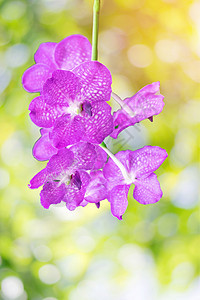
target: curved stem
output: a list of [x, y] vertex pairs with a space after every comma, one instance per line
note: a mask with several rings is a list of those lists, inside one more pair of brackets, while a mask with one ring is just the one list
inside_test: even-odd
[[93, 13], [93, 25], [92, 42], [92, 61], [97, 61], [98, 59], [98, 38], [99, 20], [100, 4], [100, 0], [94, 0]]
[[131, 180], [129, 175], [125, 167], [124, 166], [116, 157], [110, 150], [101, 144], [99, 146], [108, 154], [113, 161], [119, 168], [120, 169], [122, 174], [124, 178], [127, 183], [130, 183]]

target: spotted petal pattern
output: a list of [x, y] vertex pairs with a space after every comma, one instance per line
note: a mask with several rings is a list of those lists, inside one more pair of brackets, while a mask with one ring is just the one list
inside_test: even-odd
[[40, 194], [41, 199], [41, 203], [44, 208], [48, 209], [51, 204], [57, 204], [61, 202], [65, 195], [65, 185], [63, 184], [59, 185], [59, 183], [55, 182], [46, 182]]
[[60, 149], [69, 145], [72, 145], [80, 141], [84, 135], [85, 134], [85, 130], [82, 124], [80, 117], [78, 116], [71, 118], [69, 114], [67, 114], [58, 119], [57, 120], [54, 125], [53, 131], [51, 132], [50, 137], [54, 146]]
[[95, 101], [108, 101], [110, 100], [111, 90], [112, 79], [110, 71], [102, 64], [96, 61], [91, 61], [93, 62], [87, 62], [80, 65], [74, 69], [73, 68], [73, 73], [77, 75], [80, 79], [81, 84], [82, 88], [82, 97], [90, 101], [94, 102]]
[[116, 186], [111, 190], [109, 195], [109, 199], [111, 206], [111, 210], [112, 214], [120, 220], [122, 220], [122, 216], [125, 212], [127, 208], [128, 204], [128, 200], [127, 199], [129, 188], [131, 186], [125, 185], [119, 185], [117, 186]]
[[106, 103], [101, 101], [92, 104], [92, 116], [86, 115], [85, 116], [82, 122], [84, 122], [85, 133], [84, 140], [93, 143], [98, 144], [102, 143], [106, 136], [107, 137], [113, 130], [113, 118], [111, 114], [111, 107]]
[[48, 79], [45, 84], [43, 88], [43, 92], [44, 98], [46, 103], [52, 106], [58, 105], [63, 106], [63, 105], [67, 107], [69, 106], [69, 102], [74, 100], [77, 94], [79, 93], [80, 89], [79, 78], [71, 72], [69, 71], [58, 70], [53, 73], [53, 74], [52, 78]]
[[135, 178], [145, 178], [147, 177], [156, 170], [157, 170], [167, 157], [168, 156], [167, 151], [157, 146], [146, 146], [138, 150], [134, 151], [127, 150], [129, 155], [130, 173], [135, 174]]
[[92, 169], [94, 164], [97, 157], [95, 146], [89, 143], [81, 142], [79, 143], [77, 143], [69, 148], [73, 153], [74, 155], [74, 167], [85, 170], [90, 170]]
[[[108, 136], [113, 130], [113, 118], [111, 114], [111, 107], [104, 101], [109, 99], [99, 97], [102, 101], [96, 101], [97, 95], [93, 94], [93, 103], [91, 99], [85, 98], [84, 87], [85, 83], [73, 73], [69, 71], [58, 70], [53, 73], [52, 78], [48, 79], [44, 85], [42, 96], [35, 98], [31, 103], [29, 107], [30, 111], [31, 111], [30, 116], [32, 120], [36, 125], [48, 128], [53, 127], [52, 132], [48, 134], [54, 147], [60, 149], [69, 145], [72, 145], [82, 140], [92, 143], [99, 144], [103, 142], [104, 138]], [[97, 62], [93, 62], [92, 67], [92, 71], [96, 70], [95, 78], [95, 82], [101, 82], [102, 79], [99, 72], [99, 69], [106, 69], [103, 65]], [[90, 72], [84, 76], [86, 76], [86, 82], [90, 82], [91, 76]], [[87, 64], [91, 65], [91, 62], [84, 63], [85, 67]], [[99, 87], [99, 91], [101, 92], [101, 87]], [[91, 88], [89, 84], [87, 88]]]
[[73, 69], [73, 68], [82, 63], [88, 61], [92, 60], [91, 59], [92, 48], [90, 43], [86, 37], [79, 35], [73, 35], [68, 37], [67, 37], [60, 42], [58, 44], [55, 50], [55, 60], [57, 64], [60, 69], [69, 70]]
[[40, 63], [35, 65], [34, 65], [25, 71], [22, 78], [22, 82], [23, 86], [26, 91], [31, 93], [38, 92], [42, 91], [43, 86], [47, 79], [51, 77], [53, 70], [47, 65]]
[[138, 201], [139, 203], [144, 204], [150, 204], [158, 202], [162, 197], [163, 194], [158, 180], [156, 174], [152, 173], [149, 177], [138, 180], [135, 181], [135, 188], [133, 194], [134, 199]]
[[33, 99], [29, 106], [30, 113], [30, 117], [33, 123], [40, 127], [44, 127], [49, 128], [53, 126], [55, 122], [55, 120], [59, 118], [63, 113], [55, 107], [53, 107], [45, 103], [43, 96], [40, 96]]

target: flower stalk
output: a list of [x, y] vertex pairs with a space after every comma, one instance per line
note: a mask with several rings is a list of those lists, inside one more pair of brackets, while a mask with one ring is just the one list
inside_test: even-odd
[[130, 176], [129, 175], [126, 169], [122, 163], [117, 158], [105, 145], [104, 147], [105, 143], [103, 143], [99, 145], [109, 156], [118, 167], [120, 169], [126, 183], [126, 184], [130, 184], [131, 182]]
[[98, 59], [98, 39], [99, 21], [100, 4], [100, 0], [94, 0], [93, 13], [93, 25], [92, 42], [92, 61], [97, 61]]

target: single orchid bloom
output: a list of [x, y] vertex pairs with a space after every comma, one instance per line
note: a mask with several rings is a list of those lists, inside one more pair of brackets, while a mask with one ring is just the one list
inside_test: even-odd
[[95, 162], [96, 157], [96, 153], [94, 145], [84, 142], [80, 142], [66, 150], [66, 148], [59, 150], [57, 154], [52, 156], [47, 164], [46, 168], [41, 171], [37, 174], [31, 179], [29, 187], [33, 189], [37, 188], [43, 185], [43, 188], [40, 194], [41, 198], [41, 203], [44, 208], [48, 209], [51, 204], [56, 204], [64, 201], [66, 205], [69, 210], [74, 210], [84, 199], [86, 189], [90, 181], [90, 176], [87, 172], [87, 170], [91, 170]]
[[59, 149], [83, 140], [89, 142], [99, 144], [113, 131], [113, 117], [111, 114], [111, 107], [105, 102], [110, 99], [112, 78], [110, 72], [105, 66], [98, 62], [87, 62], [80, 65], [73, 70], [73, 72], [70, 71], [58, 70], [53, 73], [52, 78], [48, 79], [44, 85], [42, 95], [33, 99], [29, 107], [31, 120], [39, 127], [49, 128], [54, 127], [50, 135], [49, 135], [54, 147], [59, 148]]
[[112, 97], [121, 105], [121, 109], [117, 110], [113, 115], [114, 121], [114, 130], [111, 135], [111, 137], [116, 138], [120, 132], [130, 126], [132, 126], [141, 121], [149, 118], [153, 122], [153, 116], [159, 114], [162, 110], [164, 106], [164, 101], [163, 103], [164, 95], [159, 94], [160, 84], [159, 82], [155, 82], [144, 87], [140, 90], [133, 96], [122, 101], [116, 94], [112, 93]]
[[72, 35], [67, 37], [58, 43], [47, 42], [40, 45], [34, 56], [35, 64], [25, 71], [22, 78], [22, 83], [25, 90], [29, 92], [41, 92], [44, 84], [48, 78], [51, 78], [53, 72], [58, 69], [67, 70], [71, 70], [75, 67], [82, 63], [87, 61], [91, 61], [91, 57], [92, 49], [91, 45], [88, 39], [81, 35]]
[[107, 180], [107, 184], [109, 191], [108, 199], [111, 204], [111, 211], [114, 216], [121, 220], [123, 215], [126, 210], [128, 203], [127, 197], [130, 185], [134, 183], [135, 185], [133, 196], [139, 203], [144, 204], [149, 204], [154, 203], [160, 200], [162, 196], [162, 193], [159, 182], [155, 173], [152, 173], [161, 165], [168, 155], [165, 150], [157, 146], [146, 146], [138, 150], [134, 151], [127, 150], [119, 152], [114, 156], [109, 158], [108, 162], [104, 167], [103, 172], [104, 176]]

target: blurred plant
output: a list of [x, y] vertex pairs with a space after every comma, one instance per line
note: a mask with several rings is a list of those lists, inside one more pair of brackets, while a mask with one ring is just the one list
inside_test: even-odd
[[[98, 28], [100, 5], [100, 0], [95, 0], [94, 3], [92, 47], [87, 39], [80, 35], [73, 35], [64, 39], [59, 43], [42, 43], [34, 55], [36, 64], [28, 69], [23, 75], [22, 82], [25, 89], [29, 92], [40, 92], [40, 96], [33, 99], [29, 107], [31, 120], [39, 127], [43, 127], [41, 131], [42, 137], [36, 143], [33, 150], [34, 157], [39, 160], [49, 160], [45, 169], [39, 172], [30, 182], [30, 188], [37, 188], [44, 184], [41, 194], [41, 203], [46, 209], [52, 204], [56, 204], [64, 201], [69, 210], [73, 210], [79, 206], [84, 206], [92, 202], [99, 208], [101, 201], [107, 199], [111, 204], [111, 211], [114, 216], [121, 220], [127, 206], [127, 197], [130, 186], [133, 182], [135, 186], [133, 197], [142, 204], [156, 203], [163, 195], [157, 177], [153, 172], [163, 163], [167, 156], [166, 151], [158, 147], [148, 146], [135, 151], [128, 150], [119, 152], [115, 155], [109, 151], [104, 141], [109, 135], [114, 138], [124, 129], [146, 119], [153, 121], [153, 116], [159, 114], [164, 107], [163, 96], [159, 94], [159, 81], [146, 86], [135, 95], [122, 101], [111, 89], [112, 78], [109, 70], [102, 64], [98, 62]], [[110, 100], [111, 95], [122, 107], [112, 115], [111, 108], [106, 102]], [[111, 158], [106, 163], [107, 157], [102, 150]]]

